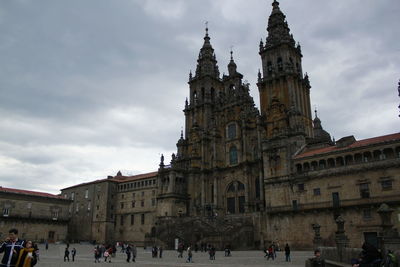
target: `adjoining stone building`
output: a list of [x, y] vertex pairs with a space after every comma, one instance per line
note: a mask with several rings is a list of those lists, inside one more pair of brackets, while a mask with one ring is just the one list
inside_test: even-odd
[[308, 76], [303, 72], [301, 47], [295, 41], [277, 1], [273, 1], [267, 29], [268, 37], [258, 45], [258, 49], [262, 62], [257, 81], [260, 97], [260, 109], [256, 108], [249, 92], [249, 85], [245, 83], [231, 54], [227, 75], [221, 75], [207, 29], [197, 62], [196, 72], [189, 74], [189, 97], [184, 104], [185, 127], [177, 144], [177, 152], [173, 154], [170, 164], [165, 164], [163, 156], [157, 172], [135, 176], [122, 176], [120, 172], [114, 177], [62, 189], [62, 195], [72, 200], [69, 238], [77, 240], [95, 240], [99, 242], [130, 241], [140, 244], [151, 241], [172, 248], [176, 237], [187, 243], [206, 242], [222, 247], [228, 244], [235, 248], [260, 248], [274, 241], [289, 243], [293, 248], [313, 247], [313, 225], [320, 224], [321, 243], [328, 245], [334, 244], [335, 220], [339, 215], [346, 220], [345, 227], [351, 246], [359, 247], [364, 239], [374, 243], [381, 228], [375, 209], [382, 203], [386, 203], [397, 211], [392, 215], [399, 227], [400, 201], [400, 133], [356, 141], [353, 136], [345, 137], [335, 142], [323, 128], [317, 114], [313, 121], [310, 99], [311, 86]]
[[69, 240], [78, 241], [84, 240], [105, 243], [117, 241], [129, 241], [134, 242], [138, 245], [144, 245], [145, 237], [146, 233], [150, 233], [154, 223], [157, 193], [157, 172], [133, 176], [123, 176], [119, 171], [116, 176], [77, 185], [62, 189], [62, 196], [67, 199], [71, 200], [71, 204], [69, 208], [70, 214], [70, 224], [68, 238]]
[[71, 201], [63, 198], [59, 196], [46, 193], [15, 189], [11, 188], [0, 187], [0, 240], [4, 240], [8, 235], [9, 228], [18, 228], [20, 238], [35, 241], [42, 241], [47, 240], [50, 242], [66, 240], [67, 236], [69, 219], [68, 208]]

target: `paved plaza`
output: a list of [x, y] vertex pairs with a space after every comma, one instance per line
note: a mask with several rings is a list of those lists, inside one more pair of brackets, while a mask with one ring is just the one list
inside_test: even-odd
[[232, 251], [232, 257], [224, 257], [224, 251], [217, 251], [216, 256], [216, 260], [210, 261], [208, 257], [208, 253], [197, 252], [193, 252], [193, 263], [186, 263], [186, 252], [183, 258], [178, 258], [176, 251], [167, 250], [163, 252], [163, 258], [152, 258], [150, 250], [144, 250], [142, 247], [137, 249], [138, 254], [136, 262], [126, 263], [126, 255], [118, 251], [116, 257], [112, 259], [112, 263], [105, 263], [102, 258], [101, 263], [94, 263], [94, 259], [93, 252], [94, 246], [89, 245], [73, 244], [70, 245], [70, 251], [74, 246], [77, 250], [77, 254], [74, 262], [64, 262], [63, 260], [65, 245], [58, 245], [50, 244], [49, 249], [46, 251], [43, 245], [39, 245], [40, 253], [40, 260], [36, 266], [43, 267], [73, 266], [77, 267], [100, 266], [107, 266], [111, 267], [122, 266], [141, 266], [139, 267], [162, 266], [166, 267], [173, 266], [261, 266], [283, 266], [304, 267], [305, 260], [312, 256], [312, 252], [299, 251], [295, 251], [291, 253], [292, 258], [292, 262], [285, 262], [284, 252], [278, 252], [277, 259], [267, 261], [262, 251]]

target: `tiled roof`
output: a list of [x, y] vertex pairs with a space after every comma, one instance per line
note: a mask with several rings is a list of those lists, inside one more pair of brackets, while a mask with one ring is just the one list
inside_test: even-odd
[[60, 189], [63, 190], [78, 187], [86, 185], [94, 184], [106, 181], [110, 181], [120, 183], [137, 180], [144, 179], [156, 176], [159, 173], [156, 171], [154, 172], [147, 173], [131, 176], [126, 176], [120, 175], [122, 176], [116, 176], [109, 178], [101, 179], [89, 182], [79, 184], [75, 185], [66, 188]]
[[311, 156], [333, 152], [345, 150], [353, 148], [362, 147], [370, 145], [375, 144], [391, 141], [399, 140], [400, 142], [400, 133], [397, 133], [393, 134], [381, 136], [365, 139], [357, 141], [347, 146], [343, 147], [332, 146], [328, 147], [320, 148], [312, 150], [309, 150], [295, 156], [295, 159], [303, 158]]
[[16, 189], [12, 188], [0, 187], [0, 192], [12, 193], [19, 194], [34, 196], [44, 197], [51, 198], [63, 199], [61, 196], [47, 193], [41, 192], [32, 191], [26, 190]]
[[121, 183], [124, 182], [132, 181], [149, 178], [154, 177], [158, 174], [157, 170], [156, 172], [153, 172], [141, 174], [133, 176], [115, 176], [114, 179]]

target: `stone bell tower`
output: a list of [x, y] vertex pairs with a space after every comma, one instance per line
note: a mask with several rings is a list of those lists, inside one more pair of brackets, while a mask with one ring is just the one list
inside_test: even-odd
[[285, 19], [285, 16], [279, 7], [279, 3], [275, 0], [272, 4], [273, 8], [269, 18], [267, 27], [268, 35], [265, 42], [261, 41], [259, 47], [259, 52], [262, 62], [262, 71], [259, 71], [257, 84], [260, 96], [260, 106], [263, 126], [266, 132], [265, 141], [263, 145], [264, 157], [264, 169], [266, 177], [283, 176], [288, 175], [291, 169], [290, 162], [291, 157], [301, 146], [305, 144], [307, 138], [313, 138], [312, 120], [310, 104], [310, 85], [307, 74], [303, 76], [301, 46], [296, 44]]

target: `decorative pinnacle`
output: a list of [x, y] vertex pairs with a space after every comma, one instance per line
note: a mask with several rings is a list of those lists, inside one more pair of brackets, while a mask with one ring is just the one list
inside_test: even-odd
[[206, 29], [206, 37], [208, 37], [208, 23], [210, 22], [206, 21], [205, 23], [206, 27], [205, 31]]

